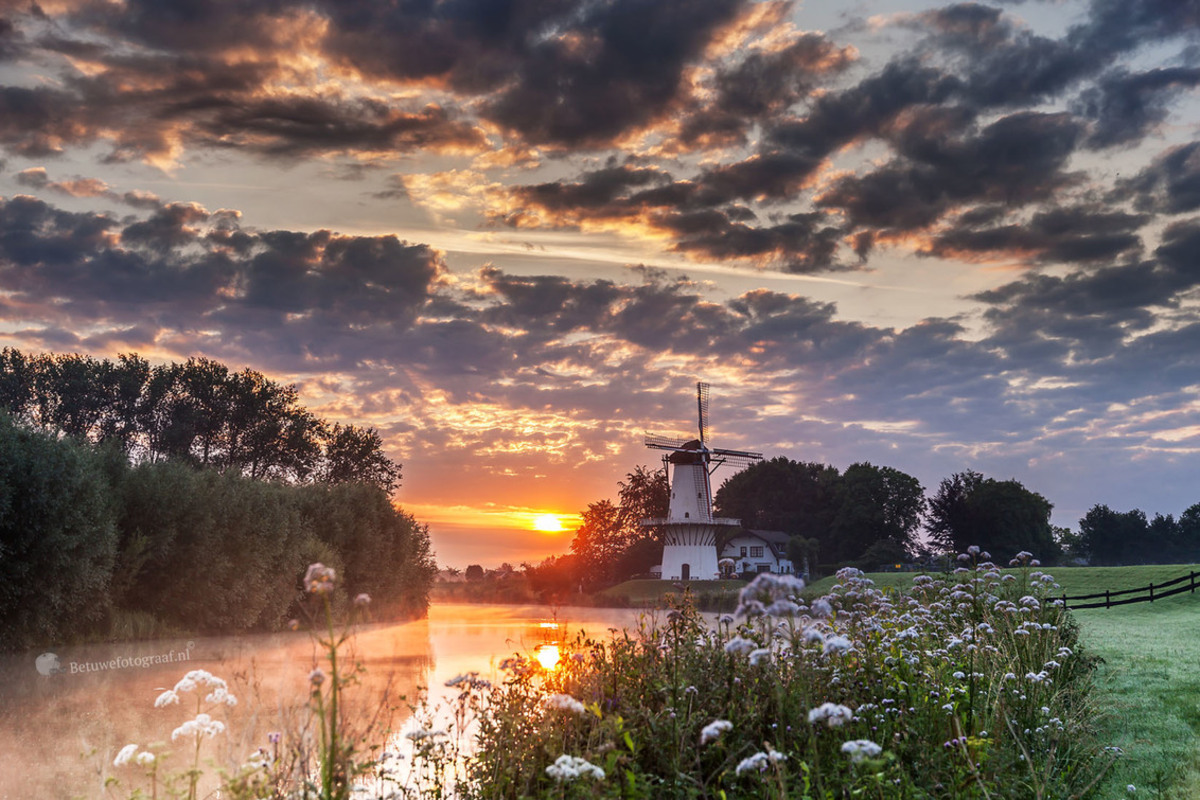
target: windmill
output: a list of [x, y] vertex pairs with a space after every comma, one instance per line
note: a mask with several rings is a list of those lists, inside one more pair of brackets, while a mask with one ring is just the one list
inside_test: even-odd
[[713, 518], [710, 476], [715, 469], [723, 464], [746, 466], [762, 459], [762, 453], [709, 447], [708, 439], [709, 385], [700, 381], [697, 385], [697, 404], [699, 423], [699, 438], [690, 440], [647, 435], [645, 441], [646, 447], [664, 451], [664, 467], [670, 471], [671, 494], [668, 517], [642, 520], [644, 526], [660, 526], [663, 531], [664, 549], [662, 565], [662, 578], [670, 580], [710, 579], [718, 577], [716, 540], [720, 530], [740, 527], [740, 519]]

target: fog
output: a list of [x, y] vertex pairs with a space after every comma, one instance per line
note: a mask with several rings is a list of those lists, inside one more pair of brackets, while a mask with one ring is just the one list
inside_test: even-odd
[[[134, 785], [143, 785], [139, 766], [113, 767], [113, 758], [127, 743], [173, 750], [164, 767], [181, 773], [192, 765], [191, 738], [171, 743], [171, 731], [197, 714], [196, 692], [180, 695], [180, 704], [154, 708], [154, 700], [190, 670], [202, 669], [226, 680], [239, 703], [209, 713], [226, 724], [225, 732], [203, 742], [200, 761], [207, 762], [205, 792], [216, 787], [215, 766], [234, 771], [276, 731], [293, 736], [307, 721], [309, 674], [316, 665], [329, 670], [324, 654], [307, 631], [268, 635], [185, 639], [62, 648], [0, 659], [0, 795], [2, 799], [127, 797]], [[583, 629], [594, 636], [607, 636], [606, 628], [635, 626], [638, 612], [628, 610], [444, 604], [432, 606], [427, 619], [405, 623], [359, 626], [343, 651], [366, 669], [347, 695], [358, 719], [390, 707], [392, 731], [401, 732], [411, 715], [409, 707], [428, 686], [432, 707], [451, 695], [444, 682], [470, 670], [495, 679], [498, 660], [514, 653], [528, 654], [551, 637], [567, 638]], [[122, 781], [120, 790], [106, 791], [105, 781], [114, 777]]]

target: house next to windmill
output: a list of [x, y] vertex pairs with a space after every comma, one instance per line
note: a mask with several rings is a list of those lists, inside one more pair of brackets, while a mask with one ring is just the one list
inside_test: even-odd
[[664, 461], [670, 472], [671, 492], [667, 517], [642, 520], [643, 526], [661, 526], [664, 547], [660, 577], [669, 580], [715, 579], [722, 573], [718, 562], [717, 541], [741, 531], [740, 520], [713, 517], [710, 475], [714, 469], [724, 463], [747, 465], [761, 459], [762, 454], [709, 447], [707, 441], [709, 386], [704, 383], [697, 383], [697, 398], [699, 417], [699, 438], [690, 440], [674, 439], [647, 435], [645, 443], [650, 448], [667, 451]]

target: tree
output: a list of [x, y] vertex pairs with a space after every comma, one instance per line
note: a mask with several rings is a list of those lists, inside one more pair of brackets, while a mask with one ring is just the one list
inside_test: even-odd
[[1050, 523], [1050, 516], [1053, 506], [1041, 495], [1027, 489], [1016, 480], [998, 481], [969, 470], [943, 480], [936, 495], [930, 500], [926, 526], [934, 541], [947, 550], [962, 552], [971, 545], [977, 545], [990, 552], [997, 563], [1005, 563], [1022, 550], [1031, 552], [1047, 563], [1055, 561], [1059, 552]]
[[623, 523], [620, 509], [607, 499], [589, 504], [582, 516], [582, 521], [571, 544], [571, 550], [577, 556], [588, 583], [593, 586], [604, 585], [612, 580], [613, 566], [630, 543], [628, 529]]
[[721, 516], [740, 519], [744, 528], [781, 531], [791, 535], [821, 540], [823, 550], [835, 548], [830, 533], [838, 510], [837, 499], [838, 470], [827, 465], [791, 461], [783, 456], [756, 463], [729, 478], [718, 490], [714, 499], [715, 510]]
[[398, 487], [401, 475], [400, 466], [385, 456], [382, 450], [382, 440], [374, 428], [364, 428], [336, 423], [325, 430], [320, 439], [324, 457], [319, 479], [328, 483], [360, 482], [375, 485], [390, 494]]
[[467, 581], [472, 582], [482, 581], [484, 577], [484, 571], [481, 565], [473, 564], [467, 567], [464, 574]]
[[820, 541], [815, 538], [809, 538], [794, 536], [788, 541], [787, 550], [787, 556], [794, 566], [800, 567], [799, 573], [810, 580], [814, 574], [811, 566], [818, 562], [820, 547]]
[[1097, 504], [1091, 508], [1079, 522], [1079, 537], [1081, 550], [1093, 565], [1116, 565], [1141, 562], [1143, 549], [1147, 539], [1149, 526], [1144, 512], [1137, 509], [1124, 513], [1114, 511], [1105, 505]]
[[838, 481], [837, 511], [831, 526], [831, 539], [835, 547], [828, 556], [838, 562], [860, 559], [869, 550], [883, 541], [894, 545], [885, 551], [890, 561], [907, 559], [906, 550], [914, 544], [925, 506], [924, 489], [916, 478], [891, 467], [877, 467], [868, 463], [856, 463], [847, 468]]

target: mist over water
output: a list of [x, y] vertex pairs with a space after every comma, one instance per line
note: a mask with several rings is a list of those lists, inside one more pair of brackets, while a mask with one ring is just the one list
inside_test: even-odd
[[[306, 723], [310, 671], [317, 666], [329, 670], [323, 652], [306, 631], [264, 635], [199, 638], [65, 648], [0, 657], [0, 800], [24, 800], [28, 798], [127, 797], [129, 788], [106, 794], [105, 779], [115, 775], [125, 787], [140, 785], [140, 767], [114, 768], [112, 761], [122, 747], [133, 742], [143, 748], [160, 742], [175, 753], [163, 764], [166, 771], [181, 772], [191, 767], [191, 739], [171, 743], [171, 731], [196, 715], [196, 693], [181, 694], [180, 704], [155, 709], [154, 700], [190, 670], [202, 669], [226, 680], [239, 703], [209, 713], [226, 723], [226, 732], [203, 740], [201, 761], [210, 760], [202, 790], [217, 788], [216, 767], [234, 771], [260, 747], [270, 748], [267, 735], [276, 730], [294, 734]], [[515, 653], [530, 655], [538, 645], [553, 639], [569, 640], [582, 630], [595, 637], [607, 637], [607, 629], [635, 627], [639, 613], [633, 610], [500, 605], [435, 604], [426, 619], [405, 623], [360, 626], [342, 653], [366, 668], [347, 696], [352, 709], [371, 715], [384, 703], [393, 708], [392, 729], [400, 733], [410, 721], [409, 705], [428, 687], [431, 707], [458, 691], [444, 687], [445, 680], [472, 670], [494, 680], [499, 660]], [[54, 659], [59, 671], [49, 675]], [[558, 628], [542, 626], [557, 621]]]

